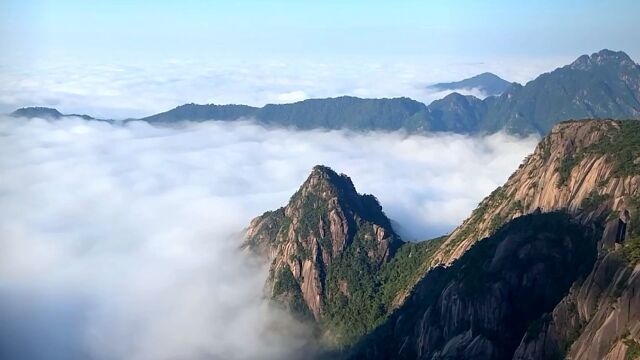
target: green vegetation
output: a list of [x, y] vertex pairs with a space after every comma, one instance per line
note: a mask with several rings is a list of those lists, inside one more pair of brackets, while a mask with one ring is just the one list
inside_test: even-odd
[[513, 204], [513, 210], [516, 211], [520, 212], [524, 212], [524, 206], [521, 200], [516, 200]]
[[[397, 251], [394, 257], [388, 262], [379, 267], [367, 253], [373, 244], [368, 244], [376, 240], [365, 238], [366, 226], [363, 231], [357, 234], [352, 245], [334, 261], [327, 274], [327, 310], [324, 316], [325, 325], [333, 330], [337, 335], [337, 346], [347, 346], [369, 332], [383, 321], [393, 308], [393, 301], [402, 291], [408, 291], [423, 276], [427, 269], [429, 259], [444, 237], [418, 243], [405, 243]], [[346, 294], [340, 288], [340, 284], [346, 284]]]
[[[274, 211], [269, 211], [260, 216], [260, 221], [264, 221], [265, 223], [261, 228], [260, 235], [263, 235], [263, 238], [274, 242], [278, 233], [282, 227], [285, 220], [283, 207], [279, 209]], [[261, 244], [261, 240], [260, 236], [253, 236], [245, 241], [244, 246], [254, 252], [259, 250], [261, 246], [267, 244]]]
[[640, 236], [640, 199], [636, 198], [630, 198], [628, 205], [628, 209], [630, 212], [631, 218], [629, 224], [628, 234], [631, 236]]
[[[372, 258], [367, 255], [365, 239], [357, 235], [352, 244], [338, 258], [334, 259], [327, 275], [327, 298], [326, 311], [323, 320], [327, 326], [337, 334], [338, 345], [349, 344], [368, 332], [371, 325], [376, 323], [378, 319], [384, 316], [384, 308], [377, 291], [376, 276], [378, 266]], [[341, 283], [346, 284], [346, 294], [340, 288]]]
[[585, 156], [590, 155], [608, 156], [613, 165], [612, 174], [613, 177], [623, 177], [636, 175], [640, 174], [640, 140], [640, 121], [626, 120], [628, 121], [616, 121], [620, 128], [617, 129], [610, 127], [608, 132], [597, 142], [570, 157], [563, 159], [558, 169], [560, 175], [559, 186], [565, 185], [574, 167], [580, 163]]
[[559, 186], [565, 186], [569, 178], [574, 167], [581, 162], [583, 157], [580, 155], [576, 154], [572, 156], [568, 156], [562, 159], [559, 167], [557, 170], [560, 176], [559, 181]]
[[[476, 243], [450, 266], [433, 268], [418, 283], [410, 298], [391, 315], [389, 319], [361, 342], [356, 350], [365, 349], [359, 355], [374, 352], [388, 356], [400, 353], [406, 358], [430, 358], [439, 353], [448, 341], [469, 331], [488, 339], [494, 349], [512, 351], [517, 347], [525, 333], [534, 338], [544, 330], [548, 315], [567, 293], [575, 281], [589, 273], [597, 257], [596, 240], [599, 234], [591, 228], [574, 223], [567, 214], [557, 212], [521, 216], [502, 226], [495, 234]], [[434, 333], [441, 337], [437, 341], [427, 342], [426, 337]], [[387, 338], [402, 339], [401, 343], [389, 343]], [[485, 319], [477, 322], [471, 321], [476, 317]], [[508, 329], [500, 334], [496, 329]], [[488, 308], [495, 313], [486, 314]], [[428, 343], [429, 347], [419, 347]]]
[[635, 236], [627, 239], [624, 244], [622, 251], [623, 256], [626, 261], [632, 266], [640, 263], [640, 236]]
[[[627, 231], [627, 238], [622, 249], [622, 256], [631, 266], [640, 263], [640, 200], [637, 198], [632, 198], [628, 200], [627, 209], [629, 210], [631, 217]], [[612, 213], [612, 217], [618, 217], [618, 212]]]
[[288, 304], [290, 312], [297, 318], [304, 321], [313, 319], [313, 316], [311, 312], [303, 298], [301, 290], [289, 267], [285, 266], [280, 269], [275, 277], [273, 288], [273, 298], [281, 300], [284, 296], [288, 300], [279, 302]]
[[595, 189], [589, 193], [587, 197], [585, 197], [581, 203], [581, 208], [585, 211], [592, 211], [597, 209], [601, 205], [605, 202], [611, 199], [611, 194], [606, 193], [604, 194], [599, 194], [597, 190]]
[[627, 120], [618, 122], [620, 130], [612, 131], [600, 141], [587, 149], [588, 152], [603, 155], [609, 155], [614, 163], [613, 173], [613, 177], [625, 177], [640, 174], [640, 161], [637, 160], [640, 158], [640, 121]]
[[[477, 232], [480, 222], [485, 216], [488, 210], [494, 208], [502, 201], [506, 199], [506, 194], [504, 189], [502, 186], [495, 189], [490, 195], [483, 199], [476, 209], [472, 213], [469, 219], [463, 224], [461, 229], [453, 240], [448, 244], [446, 249], [444, 249], [444, 253], [449, 255], [458, 244], [471, 236], [477, 236]], [[491, 220], [490, 227], [490, 231], [489, 235], [492, 235], [495, 230], [504, 224], [510, 216], [505, 216], [495, 215]], [[517, 210], [518, 204], [522, 206], [522, 202], [518, 202], [512, 207], [512, 211]]]
[[640, 343], [639, 343], [633, 339], [626, 339], [625, 341], [624, 339], [624, 344], [628, 346], [628, 348], [626, 353], [625, 360], [635, 360], [640, 359]]
[[408, 291], [408, 288], [417, 282], [424, 274], [428, 269], [429, 261], [434, 253], [447, 237], [443, 236], [435, 239], [416, 243], [405, 243], [397, 252], [393, 259], [387, 263], [383, 265], [379, 275], [379, 280], [381, 285], [383, 302], [389, 311], [396, 296], [403, 291]]
[[550, 138], [546, 137], [541, 141], [540, 145], [542, 148], [542, 160], [545, 162], [549, 160], [551, 155], [551, 143]]

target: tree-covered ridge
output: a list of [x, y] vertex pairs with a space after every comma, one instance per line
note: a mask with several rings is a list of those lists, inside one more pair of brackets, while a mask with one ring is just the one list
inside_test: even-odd
[[[405, 243], [396, 251], [395, 256], [378, 268], [372, 266], [362, 251], [358, 251], [359, 246], [353, 247], [341, 255], [332, 266], [327, 278], [328, 285], [328, 296], [327, 311], [322, 320], [325, 328], [331, 329], [333, 336], [332, 341], [339, 346], [345, 346], [350, 345], [382, 323], [395, 308], [395, 301], [398, 296], [411, 290], [413, 286], [424, 274], [428, 265], [430, 257], [441, 242], [442, 238], [414, 243]], [[362, 241], [357, 236], [355, 241]]]
[[[483, 100], [473, 97], [453, 93], [428, 105], [406, 98], [380, 99], [363, 99], [347, 96], [324, 99], [312, 99], [290, 104], [269, 104], [262, 108], [241, 108], [237, 105], [227, 105], [240, 112], [243, 118], [251, 117], [262, 123], [306, 129], [317, 128], [363, 130], [394, 130], [403, 129], [410, 132], [433, 131], [446, 131], [460, 133], [492, 133], [502, 130], [517, 134], [547, 134], [556, 123], [573, 119], [640, 119], [640, 67], [624, 52], [603, 50], [589, 56], [583, 55], [571, 64], [541, 75], [524, 85], [514, 83], [498, 96], [491, 96]], [[227, 112], [221, 112], [220, 105], [186, 105], [164, 113], [144, 119], [150, 121], [165, 120], [175, 116], [175, 120], [186, 120], [190, 117], [199, 119], [209, 111], [209, 119], [230, 119]], [[189, 115], [189, 106], [193, 108], [193, 115]]]
[[[290, 127], [300, 129], [346, 129], [359, 131], [382, 130], [404, 130], [411, 133], [421, 133], [427, 131], [440, 131], [473, 134], [493, 133], [502, 130], [517, 134], [547, 134], [554, 124], [564, 120], [589, 118], [640, 119], [640, 68], [626, 53], [603, 50], [589, 56], [583, 55], [571, 64], [541, 75], [524, 85], [513, 83], [498, 96], [491, 96], [484, 99], [453, 93], [428, 105], [405, 97], [393, 98], [365, 99], [351, 96], [317, 99], [310, 99], [288, 104], [268, 104], [261, 108], [244, 105], [186, 104], [167, 111], [140, 119], [154, 123], [170, 123], [182, 121], [198, 121], [213, 120], [228, 121], [251, 119], [263, 125]], [[55, 109], [37, 108], [25, 108], [14, 112], [13, 116], [60, 118]]]
[[[521, 134], [537, 133], [544, 135], [557, 123], [564, 120], [593, 118], [640, 119], [640, 67], [624, 52], [603, 50], [589, 56], [583, 55], [571, 64], [541, 75], [524, 85], [511, 84], [498, 96], [491, 96], [483, 100], [454, 93], [432, 103], [428, 106], [407, 98], [381, 99], [362, 99], [348, 96], [324, 99], [311, 99], [292, 104], [271, 104], [259, 109], [251, 109], [245, 115], [267, 124], [290, 126], [303, 129], [319, 128], [334, 129], [371, 130], [444, 131], [463, 133], [492, 133], [504, 129], [510, 133]], [[219, 115], [218, 105], [210, 105], [212, 119]], [[184, 120], [183, 108], [175, 115]], [[200, 116], [202, 108], [197, 105], [194, 111]]]
[[165, 112], [140, 119], [154, 123], [166, 123], [191, 120], [199, 121], [206, 120], [220, 120], [227, 121], [241, 119], [252, 119], [266, 125], [292, 127], [300, 129], [314, 129], [319, 128], [330, 129], [373, 130], [396, 130], [403, 129], [411, 131], [427, 130], [428, 120], [428, 113], [426, 105], [417, 101], [405, 97], [397, 98], [368, 99], [348, 96], [320, 99], [310, 99], [288, 104], [268, 104], [260, 108], [243, 105], [214, 105], [186, 104]]

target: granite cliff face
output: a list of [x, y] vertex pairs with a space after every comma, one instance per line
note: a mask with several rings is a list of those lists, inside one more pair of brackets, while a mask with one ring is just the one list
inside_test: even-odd
[[640, 343], [638, 338], [640, 334], [640, 266], [631, 266], [616, 252], [605, 255], [597, 261], [591, 272], [584, 281], [576, 283], [567, 296], [550, 312], [545, 314], [536, 321], [536, 330], [525, 334], [512, 359], [526, 360], [557, 358], [578, 359], [608, 359], [612, 360], [637, 359], [640, 355]]
[[482, 201], [467, 220], [451, 234], [433, 258], [434, 264], [449, 264], [466, 252], [476, 241], [492, 234], [500, 226], [514, 218], [538, 210], [542, 212], [565, 211], [573, 217], [584, 223], [599, 220], [622, 208], [635, 208], [640, 197], [640, 124], [632, 121], [592, 120], [559, 123], [553, 128], [550, 134], [539, 143], [533, 154], [529, 156], [507, 182]]
[[[640, 355], [640, 166], [640, 124], [629, 121], [579, 121], [558, 124], [506, 183], [485, 199], [466, 221], [435, 250], [425, 275], [411, 290], [397, 300], [402, 305], [380, 326], [353, 348], [347, 357], [373, 359], [396, 358], [443, 359], [633, 359]], [[614, 243], [620, 209], [632, 212], [627, 242], [620, 250]]]
[[[284, 207], [255, 218], [247, 230], [244, 248], [270, 261], [268, 296], [295, 314], [315, 324], [328, 347], [343, 349], [329, 356], [371, 359], [403, 358], [434, 359], [632, 359], [640, 349], [640, 180], [640, 121], [587, 120], [559, 123], [505, 184], [488, 196], [462, 225], [446, 237], [420, 243], [402, 243], [374, 196], [358, 194], [349, 178], [319, 165]], [[627, 241], [623, 248], [613, 245], [621, 208], [632, 212]]]
[[[339, 175], [328, 167], [316, 166], [302, 186], [291, 198], [287, 206], [264, 214], [254, 219], [246, 231], [246, 241], [243, 247], [268, 259], [271, 263], [267, 289], [270, 296], [300, 316], [326, 325], [323, 330], [331, 329], [339, 333], [332, 325], [341, 322], [340, 317], [352, 315], [349, 303], [364, 302], [368, 293], [374, 290], [374, 277], [403, 243], [393, 229], [377, 200], [371, 195], [359, 195], [349, 177], [343, 174]], [[364, 281], [370, 278], [370, 283]]]
[[355, 347], [350, 357], [368, 359], [510, 359], [530, 324], [555, 306], [578, 278], [588, 273], [596, 257], [596, 232], [588, 227], [572, 223], [566, 214], [550, 213], [523, 216], [502, 227], [495, 235], [476, 244], [450, 267], [438, 267], [432, 270], [419, 282], [406, 302], [382, 325]]

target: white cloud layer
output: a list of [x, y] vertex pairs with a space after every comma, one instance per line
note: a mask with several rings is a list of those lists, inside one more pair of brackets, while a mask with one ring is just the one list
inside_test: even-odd
[[269, 61], [265, 59], [258, 62], [221, 60], [199, 61], [176, 59], [151, 61], [138, 64], [128, 63], [91, 64], [71, 61], [16, 67], [0, 66], [0, 112], [9, 112], [24, 106], [44, 106], [55, 107], [66, 113], [82, 113], [105, 118], [120, 118], [141, 117], [164, 111], [185, 103], [214, 103], [219, 104], [236, 103], [261, 106], [267, 103], [287, 103], [306, 99], [350, 95], [362, 97], [408, 97], [427, 103], [451, 93], [429, 90], [428, 85], [440, 82], [457, 81], [489, 70], [510, 81], [526, 82], [543, 72], [552, 70], [557, 66], [567, 63], [572, 59], [487, 59], [483, 62], [441, 58], [403, 58], [401, 59], [335, 59], [325, 62], [321, 59], [307, 60]]
[[305, 329], [262, 302], [261, 293], [265, 272], [237, 252], [238, 233], [254, 216], [283, 205], [304, 180], [314, 164], [325, 164], [352, 177], [358, 191], [375, 194], [407, 238], [425, 239], [450, 231], [492, 190], [503, 182], [537, 143], [535, 138], [520, 139], [501, 134], [479, 138], [448, 134], [422, 136], [393, 133], [354, 133], [342, 131], [299, 131], [266, 128], [247, 122], [184, 123], [174, 128], [157, 128], [141, 121], [119, 125], [70, 119], [51, 122], [39, 119], [0, 119], [0, 319], [0, 348], [32, 358], [157, 359], [242, 359], [295, 357], [305, 347]]

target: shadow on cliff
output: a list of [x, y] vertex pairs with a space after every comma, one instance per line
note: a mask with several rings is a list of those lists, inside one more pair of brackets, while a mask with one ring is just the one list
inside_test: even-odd
[[344, 357], [355, 359], [419, 358], [434, 359], [510, 359], [525, 333], [536, 331], [536, 320], [554, 308], [568, 292], [575, 281], [586, 277], [591, 270], [597, 257], [596, 243], [601, 233], [601, 229], [575, 224], [565, 213], [555, 212], [522, 216], [511, 221], [499, 229], [494, 235], [476, 243], [472, 248], [450, 266], [434, 268], [417, 284], [407, 301], [384, 323], [352, 348]]

